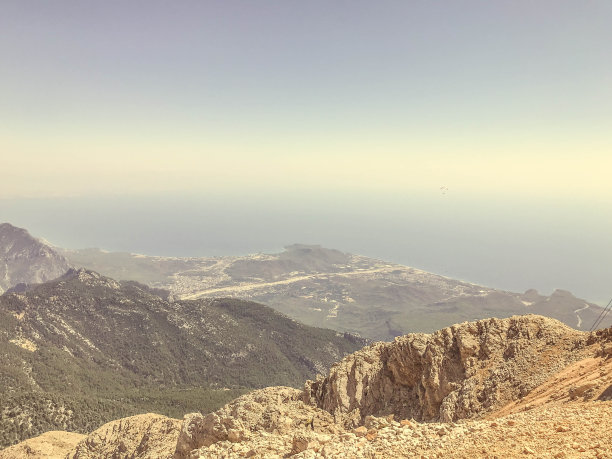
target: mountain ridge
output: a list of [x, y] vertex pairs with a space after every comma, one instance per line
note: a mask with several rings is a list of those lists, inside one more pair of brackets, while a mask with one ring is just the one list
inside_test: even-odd
[[29, 231], [14, 226], [8, 223], [0, 223], [0, 293], [18, 284], [29, 284], [45, 282], [58, 277], [66, 272], [71, 266], [67, 259], [47, 243], [30, 235]]
[[[61, 275], [69, 267], [84, 267], [119, 280], [132, 280], [153, 288], [166, 299], [173, 300], [224, 297], [232, 297], [265, 304], [304, 324], [357, 334], [375, 340], [387, 340], [411, 332], [429, 332], [456, 323], [490, 317], [507, 317], [517, 314], [534, 313], [556, 318], [577, 329], [584, 330], [596, 321], [602, 307], [575, 297], [569, 292], [559, 289], [547, 296], [530, 289], [523, 293], [508, 292], [454, 279], [405, 266], [325, 248], [318, 245], [292, 244], [280, 253], [208, 258], [153, 257], [144, 255], [103, 251], [99, 249], [68, 250], [46, 245], [30, 236], [26, 230], [3, 224], [5, 236], [0, 242], [0, 253], [8, 253], [20, 239], [47, 254], [40, 260], [33, 256], [25, 256], [21, 265], [35, 274], [5, 276], [4, 288], [26, 289], [27, 285]], [[45, 261], [56, 260], [50, 272], [38, 267]], [[17, 235], [12, 242], [6, 234]]]
[[279, 384], [298, 386], [318, 372], [323, 372], [340, 357], [362, 346], [366, 341], [358, 337], [303, 325], [264, 305], [235, 299], [211, 299], [169, 302], [150, 288], [131, 281], [120, 282], [83, 268], [70, 270], [62, 276], [46, 283], [30, 286], [20, 293], [6, 293], [0, 297], [0, 354], [3, 358], [0, 367], [0, 429], [3, 433], [2, 444], [33, 436], [40, 429], [69, 427], [74, 430], [81, 430], [122, 415], [155, 409], [171, 414], [198, 403], [216, 406], [247, 389]]

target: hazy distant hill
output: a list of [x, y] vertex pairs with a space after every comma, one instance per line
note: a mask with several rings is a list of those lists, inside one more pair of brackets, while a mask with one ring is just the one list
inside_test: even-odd
[[20, 283], [30, 284], [44, 282], [58, 277], [65, 273], [70, 267], [67, 259], [45, 243], [31, 236], [27, 230], [15, 227], [8, 223], [1, 223], [0, 228], [0, 293]]
[[59, 279], [32, 287], [21, 293], [6, 293], [0, 297], [0, 429], [4, 436], [0, 440], [5, 445], [50, 429], [89, 430], [104, 421], [129, 413], [155, 411], [180, 416], [186, 411], [215, 409], [244, 388], [284, 385], [298, 386], [306, 380], [326, 371], [332, 363], [366, 344], [363, 339], [329, 330], [304, 326], [265, 306], [236, 299], [205, 299], [170, 303], [145, 286], [134, 282], [119, 282], [87, 270], [71, 270]]
[[547, 297], [533, 290], [522, 293], [506, 292], [456, 280], [404, 266], [315, 246], [293, 245], [280, 254], [259, 254], [242, 257], [190, 258], [155, 257], [124, 253], [110, 253], [95, 249], [64, 251], [65, 256], [75, 265], [88, 267], [121, 279], [134, 279], [169, 290], [174, 298], [195, 298], [229, 296], [264, 303], [304, 323], [357, 333], [368, 338], [386, 340], [410, 332], [429, 332], [455, 323], [491, 317], [507, 317], [518, 314], [533, 313], [552, 317], [580, 330], [588, 329], [601, 311], [599, 307], [574, 297], [571, 293], [559, 290]]

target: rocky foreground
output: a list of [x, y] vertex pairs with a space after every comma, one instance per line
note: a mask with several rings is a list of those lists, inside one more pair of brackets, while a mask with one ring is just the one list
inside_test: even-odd
[[[390, 343], [375, 343], [345, 358], [331, 369], [328, 375], [308, 382], [303, 390], [281, 387], [272, 387], [252, 392], [209, 414], [191, 413], [181, 421], [151, 414], [110, 422], [75, 444], [69, 444], [54, 457], [82, 458], [187, 458], [294, 457], [298, 458], [477, 457], [612, 457], [612, 328], [591, 334], [575, 331], [554, 320], [536, 316], [516, 316], [508, 319], [491, 319], [457, 325], [431, 334], [406, 335]], [[0, 452], [0, 458], [29, 457], [53, 457], [39, 452], [34, 446], [24, 447], [25, 442]], [[38, 437], [38, 447], [45, 443]]]

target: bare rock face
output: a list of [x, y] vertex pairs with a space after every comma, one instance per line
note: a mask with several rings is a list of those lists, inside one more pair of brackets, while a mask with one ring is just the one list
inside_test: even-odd
[[254, 434], [265, 433], [276, 435], [291, 435], [297, 430], [324, 434], [337, 432], [339, 428], [329, 413], [305, 404], [301, 399], [302, 395], [299, 390], [287, 387], [271, 387], [255, 391], [238, 398], [217, 411], [204, 416], [198, 413], [189, 414], [185, 417], [177, 443], [175, 457], [180, 458], [188, 457], [191, 451], [201, 448], [205, 448], [220, 442], [240, 443], [249, 440]]
[[59, 431], [48, 431], [43, 434], [7, 448], [0, 451], [0, 459], [13, 459], [17, 458], [40, 459], [64, 459], [67, 453], [73, 449], [86, 436], [78, 433]]
[[303, 396], [304, 401], [331, 413], [337, 421], [348, 427], [360, 425], [368, 415], [380, 416], [393, 415], [397, 418], [447, 422], [465, 418], [474, 418], [523, 396], [562, 368], [584, 356], [582, 350], [586, 349], [588, 334], [575, 331], [555, 320], [537, 316], [530, 315], [499, 319], [490, 319], [455, 325], [430, 334], [411, 334], [397, 338], [392, 343], [376, 343], [345, 358], [331, 369], [329, 375], [306, 383]]
[[79, 443], [74, 450], [67, 455], [67, 459], [123, 458], [139, 459], [152, 458], [170, 458], [173, 454], [182, 421], [155, 414], [144, 414], [121, 419], [108, 423], [96, 430]]
[[15, 227], [7, 223], [1, 223], [0, 228], [0, 293], [18, 284], [33, 284], [45, 282], [56, 278], [65, 273], [70, 267], [68, 260], [57, 252], [49, 245], [33, 237], [24, 229]]
[[598, 343], [600, 347], [599, 355], [606, 357], [612, 356], [612, 327], [608, 328], [594, 331], [589, 338], [589, 343]]

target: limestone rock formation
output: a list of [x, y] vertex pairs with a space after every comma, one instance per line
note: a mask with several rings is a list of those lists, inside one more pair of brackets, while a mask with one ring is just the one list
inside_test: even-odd
[[[206, 416], [191, 415], [186, 418], [177, 450], [177, 457], [211, 458], [270, 457], [321, 458], [352, 457], [380, 458], [391, 457], [523, 457], [528, 455], [547, 457], [612, 457], [612, 441], [607, 433], [612, 426], [612, 329], [589, 334], [575, 331], [554, 320], [536, 316], [520, 316], [502, 320], [491, 319], [457, 325], [429, 335], [420, 334], [408, 335], [389, 343], [376, 343], [344, 359], [332, 368], [328, 376], [307, 384], [301, 396], [305, 404], [297, 404], [299, 393], [290, 389], [272, 388], [245, 396], [215, 413]], [[302, 423], [303, 415], [296, 416], [297, 406], [314, 418], [314, 429]], [[291, 422], [282, 422], [283, 416], [289, 417]]]
[[18, 458], [25, 459], [64, 459], [69, 452], [74, 449], [77, 444], [87, 436], [78, 433], [59, 431], [48, 431], [41, 435], [27, 440], [0, 451], [0, 459], [14, 459]]
[[376, 343], [346, 357], [332, 368], [327, 377], [307, 382], [304, 393], [304, 401], [332, 413], [337, 421], [349, 426], [360, 425], [368, 415], [393, 415], [400, 419], [413, 418], [420, 421], [449, 421], [476, 417], [525, 395], [559, 370], [584, 356], [588, 335], [574, 330], [553, 319], [529, 315], [500, 319], [490, 319], [455, 325], [431, 334], [412, 334], [401, 337], [390, 343]]
[[104, 425], [79, 442], [75, 449], [67, 455], [67, 459], [127, 458], [164, 458], [171, 457], [178, 437], [181, 421], [156, 414], [143, 414], [110, 422]]
[[239, 443], [248, 439], [255, 433], [265, 433], [282, 436], [295, 433], [296, 429], [325, 434], [336, 433], [339, 429], [329, 413], [306, 404], [302, 401], [302, 395], [299, 390], [287, 387], [272, 387], [255, 391], [240, 397], [217, 411], [204, 416], [198, 413], [186, 415], [177, 444], [176, 453], [177, 458], [187, 457], [191, 451], [203, 447], [208, 447], [219, 442]]

